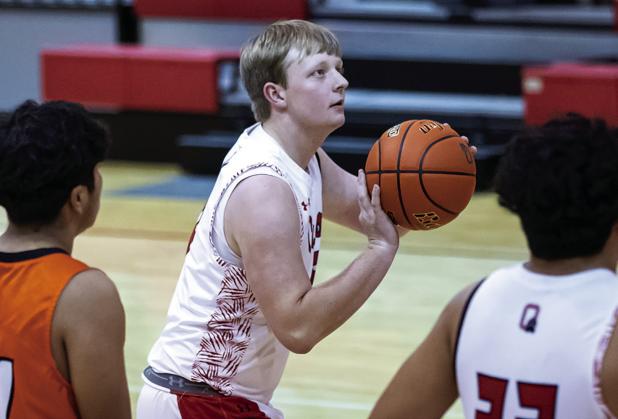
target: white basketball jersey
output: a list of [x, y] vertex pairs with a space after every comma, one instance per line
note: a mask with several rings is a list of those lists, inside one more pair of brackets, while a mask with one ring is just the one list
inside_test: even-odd
[[599, 376], [602, 359], [618, 315], [618, 279], [614, 273], [604, 269], [595, 269], [571, 275], [553, 276], [534, 274], [521, 264], [496, 271], [479, 285], [471, 297], [463, 314], [455, 355], [457, 383], [466, 419], [554, 419], [598, 419], [611, 417], [602, 401], [599, 385]]
[[241, 259], [231, 250], [224, 237], [223, 213], [231, 192], [241, 180], [257, 175], [276, 176], [289, 184], [297, 203], [299, 220], [298, 240], [307, 273], [313, 279], [320, 246], [322, 207], [322, 183], [318, 159], [314, 155], [306, 170], [297, 165], [283, 150], [276, 141], [265, 132], [259, 123], [245, 130], [227, 155], [210, 197], [199, 219], [169, 308], [167, 322], [162, 333], [149, 354], [148, 363], [158, 372], [175, 374], [197, 382], [204, 382], [226, 395], [240, 396], [256, 402], [270, 418], [283, 418], [282, 414], [268, 403], [282, 375], [289, 351], [278, 341], [267, 323], [248, 284]]

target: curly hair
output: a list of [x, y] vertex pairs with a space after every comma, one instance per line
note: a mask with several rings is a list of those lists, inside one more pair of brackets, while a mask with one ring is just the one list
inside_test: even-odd
[[94, 166], [105, 158], [110, 144], [107, 130], [90, 116], [82, 106], [76, 103], [61, 101], [54, 101], [41, 104], [28, 100], [19, 106], [7, 119], [0, 123], [0, 205], [5, 208], [10, 222], [19, 225], [44, 225], [53, 222], [66, 202], [72, 189], [79, 185], [86, 185], [90, 191], [94, 188]]
[[519, 216], [530, 250], [534, 256], [548, 260], [554, 260], [595, 255], [601, 251], [609, 237], [612, 227], [618, 221], [618, 136], [616, 131], [609, 128], [603, 120], [586, 118], [577, 114], [568, 114], [548, 122], [541, 127], [531, 128], [512, 139], [500, 163], [495, 180], [495, 189], [499, 196], [499, 203]]

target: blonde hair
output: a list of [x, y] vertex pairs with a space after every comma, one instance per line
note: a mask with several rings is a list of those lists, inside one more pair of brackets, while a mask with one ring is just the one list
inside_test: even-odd
[[342, 57], [339, 42], [333, 33], [324, 27], [304, 20], [286, 20], [276, 22], [270, 25], [259, 35], [248, 42], [242, 49], [240, 60], [240, 75], [251, 100], [253, 113], [257, 121], [263, 122], [270, 117], [270, 104], [263, 95], [263, 88], [266, 82], [272, 82], [287, 87], [286, 70], [291, 63], [286, 58], [291, 50], [297, 50], [299, 54], [299, 60], [307, 56], [320, 53], [325, 53]]

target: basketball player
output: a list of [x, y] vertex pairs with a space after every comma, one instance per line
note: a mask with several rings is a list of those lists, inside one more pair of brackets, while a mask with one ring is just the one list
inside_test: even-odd
[[371, 415], [374, 419], [415, 418], [440, 418], [457, 397], [461, 398], [465, 417], [469, 419], [560, 418], [583, 419], [610, 418], [618, 415], [618, 280], [616, 273], [618, 254], [618, 136], [601, 121], [570, 115], [550, 121], [542, 127], [528, 130], [513, 139], [497, 173], [496, 186], [500, 204], [518, 215], [530, 249], [529, 261], [497, 270], [482, 281], [463, 290], [448, 304], [428, 337], [402, 366], [378, 401]]
[[[282, 413], [269, 402], [281, 377], [289, 352], [306, 353], [356, 312], [383, 279], [394, 258], [399, 242], [397, 230], [380, 207], [379, 190], [376, 186], [368, 197], [363, 172], [357, 178], [336, 165], [321, 147], [326, 137], [344, 123], [344, 102], [347, 85], [338, 41], [329, 30], [309, 22], [296, 20], [273, 23], [243, 48], [240, 62], [241, 76], [249, 94], [257, 123], [244, 131], [226, 157], [215, 186], [195, 229], [169, 310], [167, 323], [150, 353], [137, 413], [139, 418], [283, 418]], [[317, 286], [312, 286], [318, 261], [323, 217], [364, 233], [368, 239], [365, 248], [343, 271]]]
[[123, 309], [115, 286], [105, 274], [71, 257], [75, 237], [94, 223], [99, 207], [102, 182], [98, 167], [108, 149], [108, 138], [105, 130], [78, 104], [57, 101], [40, 104], [29, 100], [17, 108], [0, 129], [0, 205], [5, 208], [8, 218], [8, 227], [0, 239], [0, 419], [89, 419], [130, 418], [130, 403], [124, 365], [123, 352], [125, 326]]

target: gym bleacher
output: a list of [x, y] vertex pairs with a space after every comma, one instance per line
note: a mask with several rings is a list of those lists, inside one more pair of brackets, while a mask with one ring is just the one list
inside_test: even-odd
[[[42, 0], [18, 1], [0, 0], [0, 39], [11, 34], [3, 34], [3, 13], [21, 21], [13, 44], [5, 37], [0, 44], [19, 51], [19, 30], [53, 28], [35, 44], [26, 45], [40, 60], [40, 98], [82, 101], [110, 126], [114, 140], [111, 157], [115, 159], [178, 162], [188, 173], [216, 173], [223, 156], [241, 130], [253, 122], [248, 99], [240, 83], [237, 66], [241, 44], [269, 22], [281, 18], [307, 18], [330, 28], [342, 42], [346, 75], [351, 84], [346, 96], [347, 124], [332, 135], [324, 146], [345, 169], [353, 171], [362, 166], [371, 144], [386, 129], [402, 120], [427, 118], [447, 122], [478, 146], [478, 189], [488, 188], [497, 161], [512, 133], [531, 121], [540, 122], [526, 108], [548, 115], [565, 109], [587, 112], [581, 103], [594, 103], [596, 96], [580, 100], [574, 97], [560, 108], [560, 90], [539, 101], [543, 90], [532, 79], [523, 84], [524, 74], [531, 74], [542, 83], [544, 69], [556, 63], [580, 63], [578, 74], [598, 76], [586, 66], [612, 66], [618, 56], [615, 3], [574, 1], [450, 0], [427, 1], [399, 0], [179, 0], [172, 2], [157, 0], [90, 0], [72, 1]], [[76, 22], [76, 16], [94, 20], [106, 29], [95, 33], [95, 26]], [[67, 36], [55, 22], [67, 18], [74, 36]], [[580, 95], [603, 94], [603, 89], [581, 89]], [[15, 78], [28, 82], [19, 69], [12, 69]], [[551, 69], [549, 77], [563, 77], [560, 70]], [[2, 83], [11, 83], [11, 62], [7, 74]], [[597, 112], [614, 112], [616, 105], [610, 105]]]

